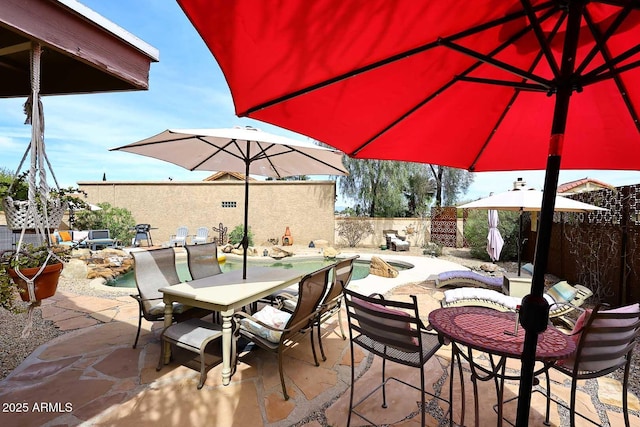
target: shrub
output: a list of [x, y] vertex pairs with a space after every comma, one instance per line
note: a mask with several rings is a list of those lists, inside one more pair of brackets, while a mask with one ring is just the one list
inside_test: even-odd
[[108, 229], [112, 238], [119, 240], [124, 243], [130, 242], [134, 235], [132, 230], [135, 226], [136, 222], [131, 212], [125, 208], [112, 207], [110, 204], [106, 203], [99, 203], [100, 210], [86, 210], [76, 211], [74, 223], [76, 228], [82, 230]]
[[349, 247], [356, 247], [361, 240], [374, 232], [374, 228], [371, 222], [366, 220], [350, 220], [348, 221], [342, 221], [338, 226], [338, 235], [344, 239]]
[[[238, 225], [229, 233], [229, 242], [234, 245], [241, 243], [244, 233], [244, 225]], [[247, 234], [248, 239], [249, 243], [249, 247], [254, 245], [254, 237], [250, 227], [248, 227]]]
[[[464, 237], [469, 247], [472, 256], [479, 259], [490, 261], [490, 257], [486, 251], [488, 230], [488, 215], [486, 210], [469, 210], [469, 214], [464, 226]], [[498, 211], [499, 221], [498, 229], [504, 241], [504, 245], [499, 259], [503, 261], [510, 260], [517, 260], [517, 244], [519, 229], [519, 213], [512, 211]]]

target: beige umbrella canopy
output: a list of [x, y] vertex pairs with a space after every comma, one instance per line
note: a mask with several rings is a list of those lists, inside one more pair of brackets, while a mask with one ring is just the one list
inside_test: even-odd
[[347, 171], [342, 163], [343, 154], [336, 150], [321, 147], [308, 142], [299, 141], [265, 132], [255, 128], [249, 126], [243, 127], [212, 129], [168, 129], [156, 135], [128, 145], [112, 149], [146, 156], [166, 161], [191, 170], [237, 172], [245, 174], [244, 233], [242, 244], [243, 248], [243, 278], [246, 278], [248, 236], [248, 212], [249, 178], [250, 174], [276, 178], [301, 175], [348, 175]]
[[[519, 233], [517, 245], [518, 249], [518, 277], [521, 273], [521, 262], [522, 228], [522, 212], [536, 212], [541, 211], [543, 192], [535, 189], [517, 189], [493, 195], [457, 207], [463, 209], [479, 209], [496, 210], [519, 211]], [[607, 209], [581, 202], [558, 195], [556, 194], [554, 212], [577, 212], [586, 213], [592, 211], [605, 211]]]

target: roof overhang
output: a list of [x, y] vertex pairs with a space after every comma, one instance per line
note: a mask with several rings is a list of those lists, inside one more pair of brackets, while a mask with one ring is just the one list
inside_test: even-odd
[[0, 98], [21, 97], [31, 94], [30, 50], [33, 43], [39, 43], [43, 49], [41, 60], [40, 95], [142, 90], [148, 89], [150, 64], [158, 61], [158, 51], [154, 48], [75, 0], [0, 0]]

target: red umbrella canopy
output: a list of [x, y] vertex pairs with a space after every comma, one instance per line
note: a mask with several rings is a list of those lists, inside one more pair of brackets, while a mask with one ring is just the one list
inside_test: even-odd
[[[436, 1], [420, 2], [375, 0], [346, 2], [342, 0], [282, 1], [276, 7], [270, 2], [211, 0], [177, 0], [220, 64], [231, 90], [237, 114], [272, 123], [315, 138], [356, 157], [432, 163], [478, 171], [545, 169], [556, 92], [562, 80], [560, 67], [568, 20], [566, 6], [578, 1], [518, 0]], [[590, 1], [584, 6], [571, 81], [572, 95], [567, 115], [562, 162], [562, 169], [640, 169], [640, 143], [637, 112], [640, 105], [640, 3], [629, 1]]]

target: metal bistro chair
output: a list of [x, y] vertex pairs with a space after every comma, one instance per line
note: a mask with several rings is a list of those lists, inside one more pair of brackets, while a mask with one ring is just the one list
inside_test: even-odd
[[577, 381], [600, 377], [611, 373], [624, 367], [622, 394], [623, 412], [626, 427], [630, 427], [627, 392], [628, 388], [630, 364], [636, 340], [640, 335], [640, 304], [636, 304], [609, 310], [602, 310], [602, 306], [597, 305], [592, 312], [586, 311], [579, 317], [572, 334], [577, 341], [577, 349], [572, 357], [554, 365], [554, 369], [567, 375], [571, 378], [571, 389], [570, 402], [568, 406], [551, 397], [549, 375], [546, 371], [546, 389], [547, 407], [545, 424], [549, 425], [549, 413], [551, 400], [568, 409], [570, 416], [570, 425], [575, 426], [575, 414], [596, 425], [597, 423], [576, 411], [576, 391]]
[[[438, 335], [427, 331], [419, 316], [416, 296], [411, 295], [412, 303], [386, 300], [380, 295], [364, 296], [345, 288], [343, 292], [347, 309], [350, 339], [351, 361], [351, 387], [347, 427], [351, 422], [351, 413], [355, 414], [370, 424], [376, 425], [364, 415], [354, 409], [374, 394], [377, 390], [382, 389], [382, 408], [386, 408], [386, 385], [391, 379], [420, 391], [421, 426], [425, 427], [425, 393], [450, 405], [449, 417], [451, 413], [451, 405], [448, 401], [425, 390], [424, 366], [441, 346]], [[382, 358], [382, 382], [354, 404], [355, 369], [354, 343]], [[420, 388], [395, 377], [385, 377], [385, 369], [387, 361], [420, 369]]]

